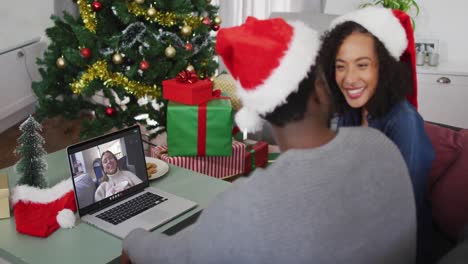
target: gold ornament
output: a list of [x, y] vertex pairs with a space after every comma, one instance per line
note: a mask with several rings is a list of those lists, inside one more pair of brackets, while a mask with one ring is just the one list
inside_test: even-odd
[[119, 52], [115, 53], [112, 57], [112, 60], [114, 64], [121, 64], [123, 62], [123, 58], [121, 54]]
[[172, 58], [176, 56], [176, 52], [175, 48], [171, 45], [169, 45], [165, 50], [165, 54], [168, 58]]
[[77, 3], [81, 17], [86, 28], [90, 31], [94, 33], [96, 32], [96, 28], [97, 24], [96, 19], [96, 15], [95, 17], [96, 12], [94, 12], [90, 4], [85, 0], [78, 0]]
[[152, 17], [156, 16], [157, 12], [157, 11], [154, 7], [150, 7], [147, 11], [147, 15], [150, 17]]
[[190, 63], [186, 68], [187, 71], [193, 71], [191, 72], [195, 71], [195, 69]]
[[136, 3], [141, 5], [142, 4], [146, 1], [144, 0], [135, 0]]
[[64, 56], [60, 57], [56, 60], [56, 66], [61, 69], [65, 68], [67, 64], [66, 63], [65, 59], [62, 57]]
[[218, 16], [217, 15], [214, 19], [214, 24], [219, 25], [222, 23], [222, 19]]
[[86, 72], [82, 74], [79, 80], [75, 80], [74, 82], [70, 84], [73, 92], [78, 94], [82, 92], [90, 82], [97, 79], [102, 81], [105, 86], [109, 88], [114, 87], [122, 87], [129, 93], [134, 95], [139, 98], [146, 95], [151, 96], [158, 99], [161, 95], [161, 88], [155, 85], [150, 85], [142, 83], [135, 81], [131, 81], [125, 76], [121, 73], [117, 73], [109, 72], [107, 66], [107, 62], [103, 61], [98, 61], [90, 66]]
[[184, 36], [190, 36], [192, 33], [192, 28], [190, 26], [186, 25], [182, 27], [181, 32]]
[[169, 27], [174, 26], [180, 24], [188, 25], [193, 28], [197, 28], [201, 24], [201, 20], [197, 17], [190, 15], [178, 15], [172, 12], [162, 12], [155, 9], [155, 14], [151, 16], [147, 14], [149, 9], [144, 8], [134, 1], [128, 4], [128, 11], [132, 14], [138, 17], [142, 16], [148, 21], [157, 23], [162, 26]]

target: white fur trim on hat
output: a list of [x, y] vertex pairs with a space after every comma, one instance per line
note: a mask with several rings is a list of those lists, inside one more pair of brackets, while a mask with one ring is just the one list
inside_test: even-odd
[[73, 190], [73, 185], [71, 179], [67, 179], [62, 181], [54, 186], [50, 188], [44, 189], [39, 189], [39, 188], [26, 185], [20, 185], [14, 188], [11, 200], [14, 206], [18, 201], [29, 202], [44, 204], [50, 203], [57, 200], [69, 192]]
[[367, 7], [346, 14], [336, 18], [331, 22], [330, 31], [338, 25], [348, 21], [351, 21], [359, 24], [368, 30], [372, 34], [380, 40], [392, 56], [398, 61], [405, 50], [408, 44], [406, 33], [398, 18], [394, 15], [391, 9], [376, 7]]
[[[287, 50], [281, 59], [278, 67], [272, 71], [271, 75], [262, 84], [251, 90], [245, 90], [238, 82], [238, 86], [243, 88], [237, 89], [238, 96], [241, 100], [244, 107], [248, 108], [251, 113], [254, 111], [259, 119], [258, 115], [262, 115], [273, 112], [275, 108], [285, 103], [288, 96], [293, 92], [297, 91], [300, 83], [306, 76], [311, 66], [315, 64], [315, 60], [319, 47], [319, 37], [317, 32], [298, 20], [290, 23], [294, 30], [292, 38]], [[236, 121], [243, 122], [247, 118], [240, 117], [236, 117]], [[242, 123], [237, 123], [242, 130]], [[248, 125], [255, 128], [262, 125], [254, 126]]]
[[60, 211], [59, 211], [56, 218], [58, 224], [63, 228], [71, 228], [75, 226], [75, 219], [76, 221], [75, 215], [73, 211], [69, 209], [64, 209]]
[[245, 107], [243, 107], [236, 113], [235, 118], [236, 123], [242, 131], [254, 132], [259, 131], [262, 129], [264, 120], [260, 118], [259, 114], [252, 110]]

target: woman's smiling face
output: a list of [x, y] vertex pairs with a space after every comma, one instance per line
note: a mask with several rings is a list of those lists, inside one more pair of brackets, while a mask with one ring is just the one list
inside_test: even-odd
[[373, 37], [367, 33], [354, 32], [345, 38], [337, 53], [335, 64], [335, 78], [337, 84], [349, 105], [354, 108], [363, 108], [375, 93], [377, 87], [379, 76], [379, 63], [374, 43]]

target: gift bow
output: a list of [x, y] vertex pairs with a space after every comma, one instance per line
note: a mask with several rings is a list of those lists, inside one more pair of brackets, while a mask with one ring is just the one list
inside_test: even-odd
[[193, 71], [183, 70], [178, 74], [176, 78], [179, 82], [192, 84], [198, 81], [198, 77], [196, 73]]

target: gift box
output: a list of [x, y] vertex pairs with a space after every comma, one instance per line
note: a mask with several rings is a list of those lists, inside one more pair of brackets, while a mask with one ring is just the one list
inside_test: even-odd
[[198, 156], [194, 157], [171, 157], [167, 154], [168, 150], [167, 146], [152, 147], [150, 152], [152, 157], [160, 159], [168, 163], [221, 179], [229, 178], [229, 177], [248, 173], [258, 167], [266, 167], [268, 160], [268, 144], [265, 142], [257, 142], [247, 145], [237, 141], [233, 141], [232, 146], [232, 157], [202, 157]]
[[8, 177], [5, 173], [0, 173], [0, 219], [9, 218], [10, 216], [9, 195]]
[[179, 74], [176, 78], [162, 81], [163, 91], [163, 97], [167, 100], [189, 105], [197, 105], [209, 101], [212, 97], [212, 92], [213, 84], [211, 80], [207, 78], [208, 79], [199, 80], [194, 73], [185, 71]]
[[167, 140], [170, 156], [230, 156], [232, 153], [232, 109], [230, 101], [228, 97], [220, 97], [196, 106], [190, 105], [186, 105], [170, 101], [167, 110]]
[[160, 159], [168, 163], [214, 177], [221, 179], [236, 175], [243, 174], [245, 166], [244, 164], [245, 148], [244, 144], [233, 140], [232, 145], [232, 155], [224, 157], [202, 157], [198, 156], [192, 157], [170, 157], [168, 154], [168, 147], [166, 146], [151, 147], [150, 156]]
[[258, 167], [266, 168], [268, 161], [268, 143], [261, 141], [257, 142], [251, 141], [247, 141], [243, 142], [246, 143], [244, 169], [244, 175], [254, 170]]

